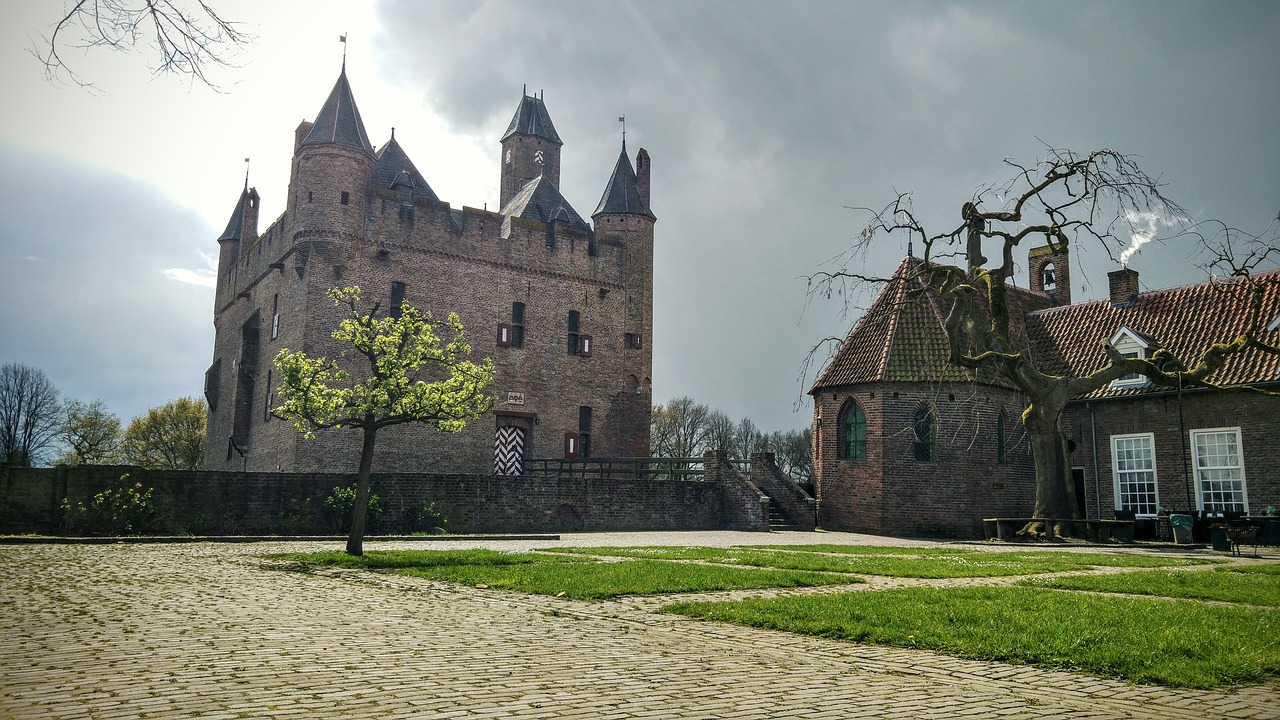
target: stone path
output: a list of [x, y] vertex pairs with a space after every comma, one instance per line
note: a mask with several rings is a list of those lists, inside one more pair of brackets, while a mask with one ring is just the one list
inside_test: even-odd
[[[957, 659], [921, 651], [856, 645], [654, 614], [646, 602], [591, 603], [453, 586], [407, 577], [346, 571], [290, 572], [269, 566], [257, 557], [268, 552], [334, 549], [334, 543], [198, 544], [178, 545], [0, 545], [0, 718], [584, 718], [1110, 718], [1280, 718], [1280, 684], [1207, 692], [1136, 686], [1069, 673]], [[917, 543], [843, 534], [631, 533], [570, 535], [563, 540], [487, 544], [512, 549], [566, 545], [725, 545], [767, 542]], [[476, 547], [477, 542], [413, 543], [426, 548]], [[392, 546], [370, 542], [367, 550]]]

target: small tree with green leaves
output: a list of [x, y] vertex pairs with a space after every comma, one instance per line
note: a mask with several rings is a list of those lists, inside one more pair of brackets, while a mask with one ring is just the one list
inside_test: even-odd
[[[306, 438], [313, 438], [316, 430], [347, 427], [361, 430], [363, 437], [354, 512], [346, 550], [347, 554], [362, 555], [372, 462], [378, 429], [411, 422], [426, 423], [441, 432], [456, 433], [464, 429], [467, 421], [480, 417], [492, 407], [493, 398], [483, 392], [493, 379], [493, 362], [487, 358], [478, 364], [469, 359], [471, 348], [465, 339], [463, 324], [454, 312], [442, 323], [404, 301], [398, 317], [377, 317], [378, 305], [366, 312], [360, 309], [361, 291], [356, 287], [330, 289], [329, 296], [346, 315], [331, 336], [356, 351], [349, 364], [361, 367], [361, 376], [355, 377], [335, 359], [311, 356], [284, 348], [273, 361], [282, 378], [273, 415], [293, 422]], [[437, 330], [446, 330], [452, 337], [446, 341], [437, 335]], [[349, 352], [345, 350], [339, 360], [345, 360]]]

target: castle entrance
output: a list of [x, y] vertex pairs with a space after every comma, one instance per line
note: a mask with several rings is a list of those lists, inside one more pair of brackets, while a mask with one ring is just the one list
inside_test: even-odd
[[524, 462], [526, 439], [526, 431], [524, 427], [512, 425], [504, 425], [497, 428], [494, 461], [494, 474], [499, 475], [522, 475], [524, 468]]

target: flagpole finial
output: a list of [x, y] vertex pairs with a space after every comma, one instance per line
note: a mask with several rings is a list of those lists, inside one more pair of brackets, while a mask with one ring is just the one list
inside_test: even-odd
[[621, 123], [622, 129], [622, 140], [625, 148], [626, 133], [625, 114], [618, 117], [618, 121]]
[[249, 185], [250, 158], [246, 157], [244, 161], [246, 165], [245, 174], [245, 191], [247, 192]]
[[342, 68], [345, 72], [345, 65], [347, 50], [347, 33], [340, 34], [340, 41], [343, 45]]

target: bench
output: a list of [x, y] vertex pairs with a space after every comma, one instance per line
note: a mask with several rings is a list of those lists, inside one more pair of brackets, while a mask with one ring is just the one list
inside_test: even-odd
[[1018, 539], [1017, 532], [1029, 523], [1036, 522], [1043, 523], [1046, 539], [1054, 539], [1057, 525], [1065, 525], [1069, 527], [1072, 536], [1082, 536], [1098, 542], [1116, 541], [1121, 542], [1133, 542], [1135, 520], [1074, 519], [1015, 517], [983, 518], [985, 537], [1009, 541]]

